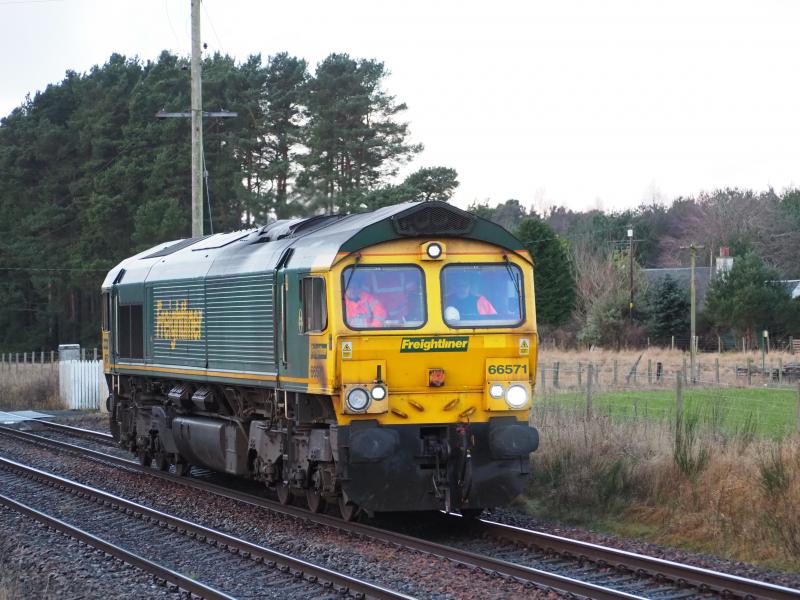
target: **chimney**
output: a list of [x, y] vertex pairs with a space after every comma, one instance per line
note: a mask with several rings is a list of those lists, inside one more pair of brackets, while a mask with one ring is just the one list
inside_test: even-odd
[[733, 264], [733, 257], [730, 257], [730, 251], [729, 247], [725, 246], [720, 246], [720, 253], [716, 260], [716, 267], [715, 271], [717, 274], [730, 272]]

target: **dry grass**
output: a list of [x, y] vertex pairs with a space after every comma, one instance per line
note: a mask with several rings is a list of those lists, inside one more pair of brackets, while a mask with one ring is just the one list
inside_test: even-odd
[[65, 408], [59, 397], [59, 389], [58, 368], [57, 364], [22, 364], [14, 365], [2, 364], [0, 368], [0, 410], [56, 410]]
[[[584, 370], [591, 363], [600, 369], [599, 384], [612, 384], [614, 361], [618, 366], [618, 382], [623, 383], [631, 368], [641, 356], [637, 371], [637, 379], [639, 383], [646, 381], [648, 364], [650, 362], [654, 378], [657, 362], [662, 363], [665, 374], [671, 376], [689, 366], [689, 354], [681, 351], [657, 347], [653, 347], [642, 350], [617, 351], [599, 350], [568, 351], [549, 348], [539, 349], [539, 366], [548, 370], [548, 383], [551, 379], [551, 370], [556, 362], [560, 363], [561, 379], [564, 385], [574, 385], [576, 381], [575, 373], [579, 362]], [[746, 385], [746, 377], [736, 376], [736, 367], [746, 367], [750, 358], [753, 369], [760, 369], [762, 358], [760, 352], [726, 352], [721, 354], [713, 353], [698, 353], [699, 378], [702, 382], [716, 382], [716, 360], [719, 360], [720, 383], [732, 385]], [[767, 369], [778, 367], [780, 361], [785, 365], [793, 363], [800, 363], [800, 356], [782, 352], [772, 352], [766, 356], [765, 365]], [[753, 375], [753, 382], [761, 381], [761, 374]]]
[[534, 513], [578, 523], [604, 526], [618, 533], [640, 535], [653, 542], [686, 547], [767, 566], [800, 570], [800, 439], [759, 440], [747, 435], [724, 436], [704, 428], [704, 424], [690, 413], [679, 426], [636, 420], [620, 422], [598, 415], [587, 421], [586, 416], [551, 405], [539, 407], [533, 417], [542, 434], [541, 448], [532, 456], [532, 474], [526, 503]]

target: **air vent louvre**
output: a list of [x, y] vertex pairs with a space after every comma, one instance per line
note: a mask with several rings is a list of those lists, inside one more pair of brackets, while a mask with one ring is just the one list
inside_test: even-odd
[[404, 214], [397, 215], [392, 219], [395, 229], [399, 235], [408, 236], [433, 235], [444, 235], [455, 236], [467, 234], [472, 230], [476, 217], [447, 205], [425, 203]]

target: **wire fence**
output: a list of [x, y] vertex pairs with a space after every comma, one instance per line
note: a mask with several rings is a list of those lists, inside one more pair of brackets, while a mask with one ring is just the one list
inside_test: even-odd
[[18, 365], [35, 364], [50, 364], [57, 363], [61, 360], [98, 360], [100, 357], [98, 348], [87, 349], [85, 348], [80, 348], [79, 355], [72, 354], [78, 350], [71, 350], [69, 357], [62, 357], [58, 350], [22, 352], [0, 353], [0, 368], [12, 368]]
[[577, 363], [567, 368], [558, 364], [548, 366], [540, 365], [537, 384], [533, 418], [538, 419], [545, 425], [549, 416], [565, 410], [589, 418], [601, 414], [616, 420], [639, 420], [674, 423], [687, 415], [691, 415], [719, 433], [781, 437], [800, 432], [800, 386], [795, 375], [778, 377], [773, 373], [743, 374], [738, 382], [730, 383], [720, 380], [719, 368], [697, 369], [694, 379], [681, 369], [669, 370], [651, 363], [644, 370], [631, 366], [624, 369], [616, 362], [609, 366], [596, 366], [591, 363]]

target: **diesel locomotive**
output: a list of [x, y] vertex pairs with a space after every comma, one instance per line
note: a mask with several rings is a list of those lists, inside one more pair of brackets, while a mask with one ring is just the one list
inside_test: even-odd
[[528, 422], [537, 361], [533, 260], [520, 241], [496, 224], [440, 201], [401, 204], [366, 213], [280, 220], [257, 229], [199, 237], [162, 244], [125, 260], [109, 272], [102, 286], [102, 341], [104, 368], [110, 392], [107, 404], [113, 438], [146, 464], [188, 475], [192, 464], [266, 483], [284, 504], [304, 497], [311, 511], [321, 511], [327, 502], [337, 503], [344, 519], [383, 511], [454, 510], [468, 516], [508, 502], [520, 493], [527, 479], [529, 456], [538, 446], [538, 433]]

